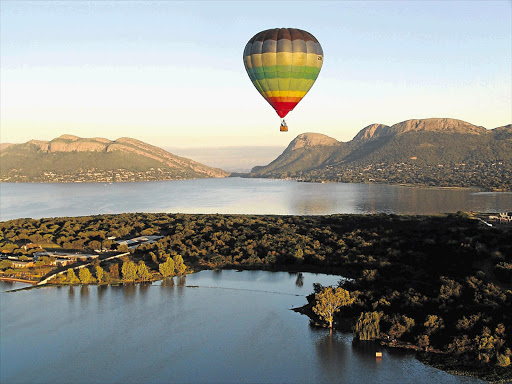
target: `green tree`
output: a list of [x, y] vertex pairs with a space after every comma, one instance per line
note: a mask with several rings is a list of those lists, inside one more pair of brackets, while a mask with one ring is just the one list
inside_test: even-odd
[[175, 255], [173, 259], [176, 273], [179, 275], [183, 275], [186, 269], [183, 259], [181, 255]]
[[79, 278], [81, 283], [84, 284], [88, 284], [94, 281], [94, 279], [91, 273], [88, 268], [84, 267], [85, 268], [80, 268], [79, 273]]
[[67, 275], [66, 279], [68, 283], [72, 284], [76, 284], [80, 282], [73, 269], [71, 268], [70, 267], [67, 271]]
[[132, 261], [128, 261], [123, 263], [122, 267], [122, 271], [123, 281], [127, 282], [131, 282], [137, 279], [137, 266]]
[[100, 284], [104, 282], [104, 278], [105, 272], [102, 267], [98, 265], [97, 267], [96, 265], [96, 277], [99, 284], [100, 282]]
[[313, 308], [313, 310], [318, 316], [329, 324], [329, 328], [332, 328], [334, 314], [341, 309], [341, 307], [350, 305], [354, 302], [355, 298], [351, 298], [349, 292], [340, 287], [333, 289], [332, 287], [328, 287], [315, 296], [316, 304]]
[[144, 282], [149, 280], [151, 279], [151, 275], [147, 267], [144, 262], [144, 261], [140, 260], [137, 266], [137, 274], [140, 279]]
[[11, 267], [12, 266], [12, 262], [8, 260], [4, 260], [0, 261], [0, 269], [6, 269]]
[[163, 263], [159, 264], [159, 270], [163, 277], [168, 277], [173, 275], [175, 271], [175, 265], [173, 259], [169, 256], [166, 261]]
[[359, 319], [358, 319], [354, 328], [354, 335], [360, 340], [372, 340], [378, 338], [380, 334], [380, 321], [381, 315], [377, 312], [365, 312], [360, 314]]

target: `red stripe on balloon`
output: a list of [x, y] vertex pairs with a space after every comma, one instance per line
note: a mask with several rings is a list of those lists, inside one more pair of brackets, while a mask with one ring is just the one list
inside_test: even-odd
[[298, 100], [297, 102], [285, 102], [274, 100], [272, 99], [274, 98], [270, 98], [269, 102], [276, 111], [279, 116], [279, 117], [284, 118], [290, 111], [294, 109], [294, 107], [298, 104]]

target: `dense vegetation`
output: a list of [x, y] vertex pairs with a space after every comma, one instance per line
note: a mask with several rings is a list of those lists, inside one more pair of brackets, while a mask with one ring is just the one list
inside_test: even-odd
[[[411, 345], [421, 349], [446, 354], [454, 359], [450, 364], [490, 371], [495, 375], [512, 379], [510, 365], [512, 342], [512, 228], [505, 225], [499, 228], [486, 226], [464, 214], [440, 216], [354, 215], [302, 216], [187, 215], [181, 214], [121, 214], [69, 218], [19, 219], [0, 223], [0, 249], [20, 255], [32, 252], [21, 247], [28, 242], [48, 242], [65, 248], [97, 249], [99, 243], [116, 250], [119, 246], [107, 237], [127, 238], [157, 234], [165, 236], [153, 244], [142, 244], [122, 263], [143, 261], [152, 275], [165, 276], [165, 263], [172, 257], [183, 256], [185, 264], [193, 269], [230, 267], [290, 270], [311, 270], [337, 273], [354, 278], [341, 287], [349, 293], [332, 319], [334, 326], [354, 330], [361, 339], [379, 338], [391, 345]], [[119, 267], [115, 264], [103, 270], [119, 277]], [[85, 273], [84, 278], [98, 278], [98, 268], [90, 268], [91, 277]], [[317, 287], [317, 295], [323, 291]]]
[[507, 127], [478, 135], [472, 134], [414, 131], [392, 136], [380, 137], [369, 140], [355, 139], [347, 143], [340, 142], [335, 145], [323, 145], [311, 146], [294, 149], [292, 145], [280, 156], [267, 166], [254, 168], [251, 172], [250, 177], [294, 178], [310, 181], [361, 182], [378, 182], [451, 187], [476, 187], [488, 190], [512, 190], [512, 128]]

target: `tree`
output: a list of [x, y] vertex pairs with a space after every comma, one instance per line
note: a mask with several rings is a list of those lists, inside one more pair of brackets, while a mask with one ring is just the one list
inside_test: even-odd
[[79, 270], [79, 274], [80, 282], [83, 284], [88, 284], [94, 281], [94, 279], [91, 273], [88, 268], [84, 267]]
[[137, 268], [135, 264], [131, 261], [128, 261], [123, 263], [122, 267], [122, 271], [123, 281], [130, 282], [134, 281], [137, 277]]
[[424, 325], [426, 329], [426, 335], [430, 336], [437, 331], [444, 328], [444, 320], [436, 315], [428, 315], [424, 324]]
[[104, 276], [105, 272], [102, 267], [98, 266], [96, 266], [96, 277], [98, 281], [100, 284], [104, 282]]
[[332, 328], [334, 315], [341, 307], [350, 305], [354, 302], [355, 298], [351, 298], [349, 292], [340, 287], [333, 289], [332, 287], [328, 287], [316, 295], [316, 304], [313, 308], [313, 310], [318, 316], [329, 324], [329, 328]]
[[358, 319], [354, 328], [354, 335], [360, 340], [372, 340], [378, 338], [380, 334], [380, 321], [381, 315], [377, 312], [365, 312], [360, 314], [359, 319]]
[[122, 252], [128, 252], [129, 250], [128, 245], [126, 244], [120, 244], [119, 246], [118, 244], [117, 251]]
[[163, 263], [159, 264], [159, 270], [163, 277], [167, 277], [173, 275], [175, 271], [175, 265], [173, 259], [169, 256], [166, 261]]
[[416, 341], [417, 339], [417, 343], [420, 348], [424, 348], [427, 352], [428, 347], [430, 343], [429, 336], [424, 334], [424, 335], [417, 336]]
[[8, 260], [4, 260], [0, 261], [0, 269], [6, 269], [11, 267], [12, 266], [12, 262]]
[[39, 260], [35, 262], [35, 267], [39, 269], [39, 274], [41, 274], [42, 268], [45, 264], [45, 262], [41, 260]]
[[143, 282], [151, 279], [151, 275], [147, 267], [144, 262], [143, 260], [139, 261], [137, 268], [137, 274], [138, 276]]
[[118, 264], [112, 264], [114, 265], [110, 265], [109, 270], [110, 277], [114, 280], [120, 279], [119, 278], [119, 269]]
[[409, 331], [415, 324], [415, 320], [404, 315], [394, 315], [391, 321], [391, 326], [388, 332], [389, 336], [393, 338], [399, 338], [405, 333]]
[[179, 275], [183, 275], [186, 269], [186, 267], [183, 261], [183, 259], [181, 255], [175, 255], [173, 259], [175, 267], [176, 273]]
[[68, 283], [72, 284], [76, 284], [80, 282], [80, 281], [77, 277], [73, 269], [71, 268], [70, 267], [67, 271], [67, 277], [66, 279]]

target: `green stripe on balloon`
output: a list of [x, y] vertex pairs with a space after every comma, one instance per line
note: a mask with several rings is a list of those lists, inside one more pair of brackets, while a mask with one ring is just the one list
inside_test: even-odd
[[291, 72], [290, 70], [290, 66], [261, 66], [263, 67], [252, 68], [248, 68], [247, 71], [251, 80], [257, 80], [279, 78], [308, 79], [315, 80], [318, 76], [320, 69], [315, 67], [309, 67], [291, 66]]
[[283, 82], [279, 83], [279, 79], [273, 79], [270, 81], [266, 81], [266, 79], [261, 80], [254, 80], [253, 83], [257, 89], [261, 92], [262, 89], [264, 92], [275, 91], [296, 91], [307, 92], [312, 86], [314, 82], [314, 79], [290, 79], [289, 86], [283, 88]]

